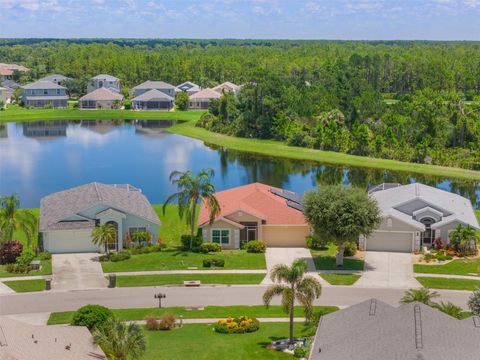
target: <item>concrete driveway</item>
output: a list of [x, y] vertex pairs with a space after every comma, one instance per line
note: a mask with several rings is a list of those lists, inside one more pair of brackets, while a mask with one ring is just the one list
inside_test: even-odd
[[371, 287], [380, 288], [384, 287], [389, 288], [413, 288], [422, 286], [414, 279], [412, 258], [412, 254], [408, 253], [386, 252], [367, 251], [365, 254], [365, 270], [362, 276], [353, 286], [362, 288]]
[[107, 285], [107, 281], [104, 275], [100, 263], [96, 260], [100, 254], [94, 253], [74, 253], [70, 254], [56, 254], [52, 255], [52, 269], [53, 273], [52, 290], [73, 290], [94, 289], [105, 288]]
[[301, 247], [268, 247], [265, 254], [267, 270], [267, 275], [264, 279], [261, 284], [272, 284], [270, 277], [270, 272], [276, 264], [285, 264], [290, 266], [294, 260], [299, 259], [303, 259], [307, 262], [308, 268], [308, 274], [313, 276], [319, 280], [323, 285], [324, 281], [317, 273], [314, 262], [309, 249]]

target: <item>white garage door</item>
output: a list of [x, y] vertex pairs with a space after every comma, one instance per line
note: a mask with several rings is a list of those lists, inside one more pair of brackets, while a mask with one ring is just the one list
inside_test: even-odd
[[70, 230], [68, 231], [51, 231], [44, 234], [44, 246], [45, 250], [54, 253], [64, 253], [87, 252], [94, 252], [98, 251], [98, 247], [91, 242], [91, 230]]
[[374, 232], [366, 241], [366, 251], [380, 251], [403, 252], [412, 252], [412, 243], [413, 233], [387, 232]]

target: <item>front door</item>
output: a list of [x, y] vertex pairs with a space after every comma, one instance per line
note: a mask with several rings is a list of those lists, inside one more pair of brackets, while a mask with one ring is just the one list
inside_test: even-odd
[[109, 251], [117, 251], [118, 249], [118, 223], [114, 221], [110, 221], [105, 224], [107, 224], [113, 226], [115, 229], [115, 236], [107, 243], [107, 247]]
[[247, 242], [258, 239], [258, 224], [255, 222], [240, 222], [240, 224], [244, 225], [244, 227], [240, 232], [240, 241], [243, 242]]

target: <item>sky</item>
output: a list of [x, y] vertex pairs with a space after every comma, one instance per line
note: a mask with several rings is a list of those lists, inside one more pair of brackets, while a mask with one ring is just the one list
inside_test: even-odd
[[480, 40], [480, 0], [0, 0], [0, 38], [50, 37], [55, 38], [203, 38], [308, 39], [372, 40], [420, 39], [425, 40]]

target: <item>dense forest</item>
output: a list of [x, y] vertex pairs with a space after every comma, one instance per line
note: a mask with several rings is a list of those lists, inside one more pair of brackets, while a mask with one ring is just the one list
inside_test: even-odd
[[21, 63], [33, 70], [18, 80], [25, 83], [50, 73], [60, 73], [75, 79], [69, 90], [73, 94], [80, 95], [90, 77], [99, 73], [108, 73], [119, 77], [128, 88], [148, 79], [163, 80], [176, 85], [189, 79], [205, 88], [226, 80], [241, 84], [243, 88], [238, 96], [227, 94], [221, 99], [212, 103], [210, 109], [198, 124], [211, 130], [237, 136], [281, 140], [293, 145], [363, 155], [476, 169], [480, 168], [480, 42], [414, 42], [400, 41], [378, 42], [329, 41], [207, 40], [54, 40], [20, 39], [0, 41], [0, 62]]

